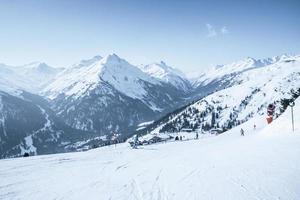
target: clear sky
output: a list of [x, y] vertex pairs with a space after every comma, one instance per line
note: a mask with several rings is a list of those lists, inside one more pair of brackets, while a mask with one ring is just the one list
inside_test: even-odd
[[263, 58], [287, 53], [300, 54], [300, 0], [241, 0], [237, 1], [213, 0], [200, 1], [184, 0], [179, 1], [175, 0], [100, 0], [96, 1], [88, 0], [0, 0], [0, 63], [19, 65], [35, 61], [43, 61], [53, 66], [66, 67], [80, 60], [99, 55], [105, 56], [110, 53], [115, 53], [124, 58], [133, 64], [146, 64], [162, 60], [168, 64], [180, 69], [185, 72], [190, 72], [218, 64], [225, 64], [246, 57]]

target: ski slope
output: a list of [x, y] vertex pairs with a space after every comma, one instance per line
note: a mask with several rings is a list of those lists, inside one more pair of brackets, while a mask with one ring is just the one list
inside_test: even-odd
[[[144, 146], [137, 149], [131, 149], [125, 144], [95, 149], [87, 152], [61, 154], [23, 158], [0, 160], [0, 199], [86, 199], [117, 200], [122, 199], [167, 200], [226, 199], [230, 200], [237, 199], [245, 200], [260, 199], [276, 199], [293, 200], [300, 199], [300, 112], [300, 100], [299, 98], [294, 109], [295, 117], [295, 132], [291, 132], [290, 108], [270, 125], [266, 126], [265, 117], [256, 117], [241, 125], [221, 135], [197, 140], [174, 142]], [[241, 126], [245, 131], [245, 136], [241, 137], [239, 133]], [[257, 127], [253, 128], [254, 122]]]

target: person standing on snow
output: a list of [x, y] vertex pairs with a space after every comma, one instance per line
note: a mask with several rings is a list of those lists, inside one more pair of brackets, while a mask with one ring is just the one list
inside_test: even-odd
[[139, 142], [137, 133], [134, 138], [133, 148], [136, 149], [137, 149], [137, 146]]
[[244, 131], [241, 127], [240, 134], [241, 132], [241, 136], [244, 136]]

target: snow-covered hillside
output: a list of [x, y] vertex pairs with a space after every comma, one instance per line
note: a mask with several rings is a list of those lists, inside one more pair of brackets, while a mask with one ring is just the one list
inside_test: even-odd
[[[216, 91], [199, 100], [183, 109], [178, 112], [172, 113], [154, 123], [144, 130], [139, 130], [139, 134], [144, 134], [148, 132], [151, 134], [175, 132], [188, 128], [193, 130], [206, 131], [215, 128], [220, 128], [223, 132], [256, 116], [266, 114], [266, 107], [271, 103], [275, 103], [277, 116], [280, 112], [280, 101], [284, 98], [290, 98], [300, 87], [300, 56], [282, 58], [272, 64], [253, 67], [252, 63], [250, 68], [240, 65], [234, 67], [242, 67], [243, 71], [231, 69], [233, 65], [226, 66], [230, 68], [228, 69], [224, 66], [223, 71], [231, 70], [234, 75], [230, 74], [230, 83], [223, 88], [215, 89]], [[219, 75], [217, 74], [208, 74], [207, 77], [214, 75], [215, 79]], [[203, 81], [210, 80], [207, 84], [211, 81], [208, 77]], [[222, 82], [217, 84], [222, 87]], [[253, 63], [252, 59], [248, 62]], [[223, 73], [220, 77], [224, 77]]]
[[[263, 116], [258, 116], [238, 127], [218, 136], [196, 140], [175, 142], [170, 142], [162, 144], [143, 146], [138, 149], [132, 149], [126, 144], [95, 149], [87, 152], [52, 155], [0, 160], [0, 198], [4, 200], [9, 199], [107, 199], [113, 200], [124, 199], [144, 199], [151, 200], [168, 199], [177, 200], [188, 199], [192, 200], [205, 199], [225, 200], [240, 199], [246, 200], [259, 199], [275, 199], [296, 200], [300, 198], [300, 164], [299, 160], [300, 150], [300, 117], [295, 114], [295, 132], [291, 132], [290, 108], [285, 113], [268, 126]], [[300, 100], [298, 99], [294, 108], [294, 113], [300, 113]], [[240, 136], [239, 129], [245, 129], [245, 137]], [[258, 125], [254, 131], [253, 127], [254, 121]]]

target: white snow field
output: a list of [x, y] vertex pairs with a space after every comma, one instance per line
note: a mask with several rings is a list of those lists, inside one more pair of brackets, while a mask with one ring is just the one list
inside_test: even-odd
[[[160, 200], [172, 200], [227, 199], [232, 200], [236, 199], [243, 200], [251, 199], [278, 200], [295, 200], [300, 198], [300, 99], [298, 99], [294, 108], [295, 118], [295, 132], [291, 131], [291, 125], [290, 108], [270, 125], [266, 125], [266, 119], [262, 116], [254, 118], [244, 124], [218, 136], [201, 139], [143, 146], [138, 149], [132, 149], [126, 144], [95, 149], [85, 152], [50, 155], [0, 160], [0, 199], [28, 199], [32, 200], [51, 199], [84, 199], [115, 200], [127, 199]], [[245, 131], [245, 136], [241, 137], [239, 133], [241, 126]], [[252, 129], [254, 121], [257, 126], [256, 130]]]

